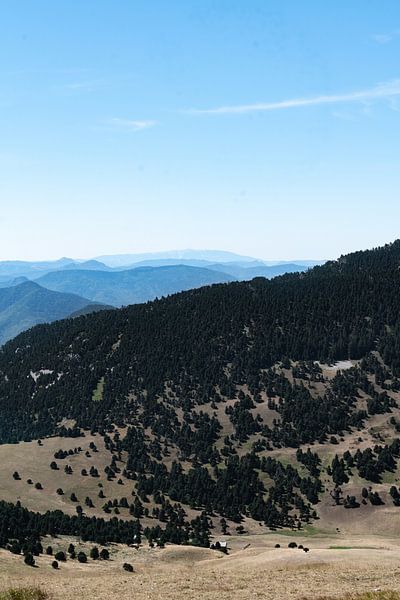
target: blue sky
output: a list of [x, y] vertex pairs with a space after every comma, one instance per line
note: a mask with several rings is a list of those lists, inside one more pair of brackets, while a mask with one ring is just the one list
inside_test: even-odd
[[105, 253], [154, 251], [178, 248], [221, 248], [267, 259], [330, 258], [351, 250], [378, 245], [399, 237], [400, 205], [400, 6], [397, 0], [320, 2], [316, 0], [184, 0], [87, 0], [83, 2], [68, 0], [4, 0], [0, 5], [0, 259], [28, 258], [87, 257]]

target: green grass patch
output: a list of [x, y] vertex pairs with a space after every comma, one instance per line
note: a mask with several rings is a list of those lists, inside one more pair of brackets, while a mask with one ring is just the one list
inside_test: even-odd
[[30, 587], [28, 588], [13, 588], [8, 590], [4, 592], [0, 592], [0, 600], [46, 600], [50, 597], [43, 589]]
[[397, 470], [394, 472], [384, 472], [382, 475], [382, 483], [389, 484], [395, 484], [397, 479], [399, 478], [399, 474]]
[[[277, 453], [272, 456], [284, 466], [286, 467], [289, 465], [296, 469], [302, 477], [310, 476], [308, 469], [301, 463], [297, 461], [295, 454], [283, 454]], [[264, 455], [268, 456], [268, 452]]]
[[275, 531], [272, 533], [293, 537], [305, 537], [303, 536], [310, 537], [320, 535], [329, 535], [329, 533], [311, 525], [306, 525], [303, 529], [289, 530], [284, 529]]
[[380, 547], [372, 546], [329, 546], [329, 549], [334, 550], [348, 550], [357, 549], [357, 550], [361, 549], [366, 549], [370, 550], [371, 549], [378, 550], [379, 548]]
[[102, 377], [97, 384], [92, 396], [92, 401], [97, 402], [101, 401], [103, 399], [104, 387], [104, 377]]
[[240, 449], [246, 453], [251, 452], [252, 448], [253, 445], [255, 440], [250, 438], [246, 442], [242, 442], [241, 447]]

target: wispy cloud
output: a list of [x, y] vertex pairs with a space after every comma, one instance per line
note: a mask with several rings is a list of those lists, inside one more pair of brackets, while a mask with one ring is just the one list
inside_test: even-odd
[[372, 35], [372, 39], [376, 42], [380, 44], [385, 44], [389, 43], [394, 39], [400, 36], [400, 29], [397, 29], [390, 32]]
[[382, 83], [368, 89], [339, 94], [320, 95], [308, 98], [299, 98], [291, 99], [275, 102], [263, 102], [251, 104], [222, 106], [208, 109], [192, 109], [186, 112], [193, 114], [242, 114], [258, 112], [279, 110], [302, 107], [344, 103], [362, 103], [394, 98], [400, 96], [400, 79]]
[[151, 128], [157, 125], [157, 121], [153, 120], [134, 120], [118, 118], [112, 118], [106, 123], [110, 126], [115, 129], [122, 131], [132, 132], [136, 132]]

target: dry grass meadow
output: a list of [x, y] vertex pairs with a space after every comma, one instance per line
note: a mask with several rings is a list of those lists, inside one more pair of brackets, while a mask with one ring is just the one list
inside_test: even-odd
[[[83, 598], [90, 600], [132, 600], [181, 600], [185, 599], [220, 600], [286, 599], [311, 600], [336, 598], [364, 600], [400, 600], [400, 540], [370, 536], [357, 536], [349, 537], [313, 533], [307, 536], [264, 534], [230, 538], [230, 554], [225, 556], [214, 551], [190, 547], [168, 546], [164, 549], [143, 547], [139, 549], [112, 546], [110, 562], [89, 561], [85, 566], [71, 560], [61, 565], [59, 572], [52, 569], [50, 557], [42, 556], [38, 558], [36, 568], [25, 566], [20, 558], [4, 551], [0, 551], [0, 590], [4, 591], [11, 588], [34, 586], [46, 591], [51, 600], [73, 600]], [[295, 540], [310, 548], [309, 553], [287, 547], [288, 542]], [[122, 568], [123, 562], [130, 562], [134, 568], [134, 573], [127, 573]], [[66, 548], [70, 539], [58, 539], [59, 546]], [[274, 548], [278, 542], [282, 547]]]
[[[57, 571], [51, 567], [52, 557], [43, 555], [37, 558], [35, 568], [24, 565], [22, 558], [0, 549], [0, 600], [198, 600], [251, 600], [260, 598], [268, 600], [330, 600], [336, 598], [345, 600], [400, 600], [400, 510], [388, 499], [388, 489], [392, 483], [400, 485], [400, 468], [394, 472], [385, 474], [382, 483], [373, 485], [385, 501], [385, 506], [362, 505], [356, 510], [347, 510], [340, 506], [334, 506], [329, 494], [332, 482], [323, 477], [326, 490], [316, 508], [320, 518], [301, 532], [271, 533], [254, 521], [245, 520], [246, 535], [227, 537], [230, 548], [228, 557], [213, 550], [168, 545], [165, 549], [143, 546], [139, 549], [110, 545], [110, 561], [89, 561], [85, 565], [71, 560], [61, 564]], [[81, 505], [88, 495], [94, 500], [95, 507], [84, 509], [89, 516], [106, 516], [101, 507], [104, 501], [98, 498], [100, 481], [107, 499], [126, 497], [132, 499], [132, 482], [121, 476], [121, 482], [107, 480], [103, 471], [112, 458], [101, 437], [87, 434], [79, 439], [54, 438], [45, 439], [41, 446], [36, 442], [0, 445], [0, 498], [12, 502], [18, 499], [29, 509], [41, 511], [60, 509], [69, 514], [75, 514], [76, 506], [70, 499], [71, 492], [75, 492]], [[345, 433], [337, 446], [314, 444], [313, 451], [318, 452], [325, 467], [338, 451], [361, 449], [392, 440], [394, 434], [388, 415], [377, 415], [370, 419], [365, 430]], [[50, 470], [49, 465], [59, 447], [65, 450], [81, 445], [83, 451], [64, 460], [57, 460], [59, 471]], [[64, 538], [43, 541], [43, 545], [51, 544], [55, 550], [66, 550], [71, 541], [80, 549], [89, 552], [91, 545]], [[291, 462], [302, 472], [303, 466], [297, 462], [294, 448], [275, 449], [271, 454], [283, 462]], [[343, 492], [358, 494], [365, 483], [354, 470], [353, 476]], [[218, 415], [227, 436], [231, 431], [229, 421], [222, 409]], [[98, 468], [100, 478], [82, 477], [81, 469]], [[290, 540], [311, 548], [308, 553], [287, 547]], [[26, 482], [28, 478], [43, 485], [43, 490], [37, 490]], [[129, 573], [121, 568], [124, 562], [132, 563], [135, 572]], [[73, 474], [66, 475], [63, 468], [68, 462], [73, 468]], [[213, 530], [217, 539], [221, 540], [218, 519]], [[16, 482], [11, 475], [17, 469], [22, 479]], [[128, 509], [121, 509], [120, 518], [129, 518]], [[99, 452], [92, 452], [89, 447], [90, 441], [96, 444]], [[392, 413], [400, 421], [400, 407]], [[60, 486], [65, 491], [63, 496], [56, 494]], [[154, 524], [152, 520], [144, 519], [143, 525]], [[24, 594], [17, 589], [33, 587]], [[238, 453], [248, 450], [245, 443]], [[43, 590], [44, 595], [36, 594], [35, 590]], [[325, 369], [324, 376], [334, 375]], [[189, 517], [196, 513], [188, 509]], [[231, 522], [231, 533], [236, 530]]]

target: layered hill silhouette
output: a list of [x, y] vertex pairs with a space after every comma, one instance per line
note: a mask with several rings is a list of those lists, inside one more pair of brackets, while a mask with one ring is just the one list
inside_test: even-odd
[[73, 293], [87, 297], [93, 301], [119, 306], [144, 302], [181, 291], [222, 282], [231, 281], [235, 278], [225, 273], [207, 269], [182, 265], [175, 265], [155, 268], [151, 267], [142, 267], [123, 271], [75, 270], [67, 270], [51, 272], [35, 280], [42, 286], [55, 291]]
[[19, 277], [25, 277], [29, 279], [32, 279], [52, 270], [58, 270], [68, 266], [70, 264], [74, 264], [74, 260], [65, 257], [55, 261], [0, 261], [0, 282], [5, 284], [10, 283], [15, 279]]
[[[177, 251], [151, 254], [105, 256], [107, 264], [96, 259], [81, 261], [65, 258], [54, 261], [0, 261], [0, 289], [11, 288], [33, 280], [42, 287], [52, 291], [79, 296], [90, 301], [76, 310], [74, 303], [72, 315], [77, 316], [104, 309], [104, 305], [109, 308], [146, 302], [175, 293], [208, 285], [238, 280], [249, 280], [260, 276], [269, 278], [289, 272], [299, 272], [308, 269], [307, 264], [287, 263], [268, 265], [258, 260], [228, 252], [216, 251]], [[37, 309], [33, 300], [30, 313], [26, 304], [21, 311], [20, 297], [13, 292], [4, 295], [11, 299], [15, 296], [17, 305], [7, 307], [7, 313], [4, 317], [4, 334], [0, 334], [0, 345], [22, 331], [37, 323], [49, 322], [69, 315], [64, 311], [53, 311], [51, 303], [43, 302], [40, 308], [40, 317], [36, 315]], [[214, 263], [209, 259], [220, 260]], [[125, 263], [131, 261], [131, 265]]]
[[[12, 288], [33, 280], [42, 287], [52, 291], [79, 296], [88, 301], [76, 310], [76, 303], [72, 304], [72, 315], [76, 316], [93, 312], [106, 306], [110, 308], [145, 302], [182, 291], [216, 283], [222, 283], [237, 280], [249, 280], [257, 276], [271, 277], [288, 272], [302, 271], [307, 268], [301, 265], [288, 263], [268, 266], [259, 261], [236, 257], [242, 261], [213, 263], [201, 258], [161, 258], [135, 262], [132, 268], [120, 267], [111, 267], [95, 259], [78, 262], [65, 258], [58, 261], [38, 262], [5, 261], [0, 263], [0, 289]], [[40, 316], [37, 315], [37, 307], [33, 299], [22, 307], [20, 294], [29, 289], [38, 292], [37, 288], [27, 286], [18, 292], [4, 292], [3, 296], [16, 301], [15, 307], [8, 305], [4, 320], [4, 334], [0, 335], [0, 345], [22, 331], [37, 323], [48, 322], [68, 316], [65, 310], [54, 311], [54, 301], [40, 302]], [[237, 256], [229, 253], [215, 253], [209, 252], [204, 255], [226, 258]]]
[[12, 287], [0, 288], [0, 345], [15, 336], [22, 331], [40, 323], [49, 322], [68, 317], [72, 313], [83, 310], [89, 312], [101, 308], [85, 298], [72, 294], [61, 293], [50, 291], [31, 281], [25, 281], [21, 283], [17, 282]]
[[[265, 261], [228, 252], [204, 250], [205, 251], [186, 250], [154, 253], [115, 255], [106, 255], [100, 259], [78, 260], [64, 257], [58, 260], [48, 261], [0, 261], [0, 286], [5, 287], [12, 285], [15, 280], [24, 278], [34, 280], [48, 273], [56, 271], [72, 270], [121, 271], [145, 266], [152, 267], [184, 265], [188, 266], [206, 268], [234, 275], [238, 279], [250, 279], [251, 269], [260, 268], [258, 273], [254, 272], [253, 275], [269, 277], [286, 272], [300, 271], [325, 261]], [[237, 267], [237, 271], [231, 271]]]
[[254, 262], [245, 264], [229, 263], [220, 264], [220, 263], [207, 265], [207, 268], [212, 270], [221, 271], [230, 275], [238, 281], [247, 281], [257, 277], [264, 277], [269, 279], [288, 273], [301, 272], [306, 271], [308, 266], [296, 263], [284, 263], [276, 265], [266, 265], [260, 264], [256, 261]]
[[145, 262], [164, 261], [173, 260], [175, 265], [177, 261], [183, 261], [182, 263], [194, 261], [194, 265], [201, 263], [206, 264], [230, 262], [248, 263], [256, 260], [252, 257], [240, 255], [232, 252], [217, 250], [193, 250], [187, 249], [185, 250], [177, 250], [158, 252], [153, 252], [132, 254], [104, 255], [97, 257], [97, 260], [112, 267], [118, 267], [137, 264]]

